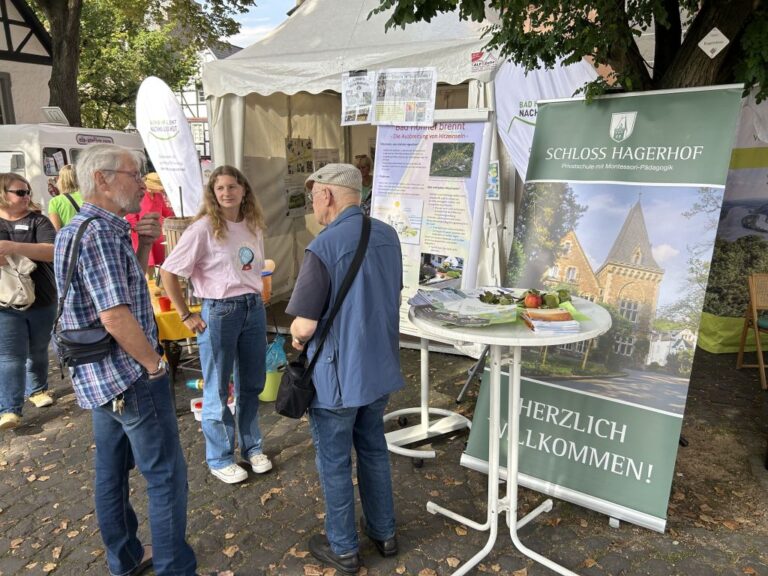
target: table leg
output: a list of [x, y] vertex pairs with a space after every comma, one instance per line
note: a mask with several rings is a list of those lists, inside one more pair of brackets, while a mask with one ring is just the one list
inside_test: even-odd
[[427, 503], [427, 509], [431, 514], [439, 513], [477, 530], [484, 531], [490, 529], [488, 541], [483, 548], [454, 572], [452, 576], [462, 576], [474, 568], [492, 549], [496, 541], [498, 530], [498, 516], [500, 511], [499, 492], [499, 461], [501, 429], [499, 416], [500, 402], [501, 360], [502, 347], [498, 346], [491, 346], [490, 351], [491, 364], [490, 381], [489, 428], [488, 426], [489, 444], [488, 492], [487, 518], [485, 524], [480, 524], [435, 504], [431, 501]]
[[[395, 418], [403, 417], [409, 414], [419, 414], [421, 420], [418, 424], [390, 432], [386, 434], [388, 449], [396, 454], [420, 460], [427, 458], [435, 458], [436, 454], [434, 450], [417, 450], [404, 447], [406, 445], [445, 435], [471, 426], [471, 422], [463, 415], [447, 410], [429, 407], [429, 339], [422, 338], [420, 342], [421, 363], [420, 404], [419, 408], [407, 408], [388, 413], [384, 417], [385, 422]], [[430, 423], [430, 414], [443, 417]]]
[[507, 489], [506, 496], [502, 502], [502, 507], [507, 511], [507, 522], [513, 543], [520, 552], [539, 563], [564, 576], [577, 576], [577, 574], [569, 570], [528, 548], [519, 539], [518, 530], [542, 513], [552, 510], [552, 500], [548, 499], [520, 520], [517, 519], [518, 490], [519, 428], [519, 416], [521, 377], [521, 347], [514, 347], [510, 379], [510, 388], [508, 392], [507, 418], [508, 426], [507, 467]]

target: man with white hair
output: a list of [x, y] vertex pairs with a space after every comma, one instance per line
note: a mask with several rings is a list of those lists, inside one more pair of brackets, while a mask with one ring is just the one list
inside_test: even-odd
[[[157, 213], [146, 214], [134, 225], [139, 237], [138, 251], [134, 253], [126, 214], [138, 212], [145, 190], [141, 175], [144, 155], [116, 145], [98, 144], [87, 147], [78, 158], [77, 173], [84, 202], [79, 213], [56, 237], [54, 262], [58, 290], [61, 298], [70, 262], [70, 253], [78, 230], [85, 220], [92, 217], [82, 237], [77, 262], [64, 303], [59, 329], [66, 330], [103, 325], [114, 340], [109, 354], [103, 359], [73, 367], [71, 374], [77, 401], [82, 408], [91, 409], [95, 444], [95, 506], [110, 575], [137, 576], [154, 564], [155, 575], [195, 575], [196, 557], [185, 539], [187, 503], [187, 470], [180, 442], [167, 368], [163, 359], [145, 275], [150, 248], [160, 233]], [[144, 546], [137, 536], [138, 520], [130, 502], [129, 473], [136, 465], [148, 483], [148, 512], [153, 544]]]
[[390, 394], [403, 387], [399, 353], [399, 309], [402, 284], [402, 263], [400, 242], [394, 228], [372, 218], [368, 246], [359, 270], [320, 350], [312, 335], [322, 332], [358, 246], [364, 216], [360, 207], [362, 182], [360, 170], [349, 164], [328, 164], [310, 176], [305, 182], [316, 219], [326, 227], [309, 245], [286, 313], [297, 316], [290, 327], [293, 347], [301, 351], [307, 345], [309, 357], [320, 354], [311, 376], [317, 393], [309, 409], [310, 425], [316, 452], [316, 464], [325, 498], [325, 535], [315, 534], [309, 539], [309, 549], [314, 557], [346, 574], [356, 574], [360, 567], [351, 462], [352, 447], [356, 450], [358, 486], [363, 510], [360, 525], [382, 555], [388, 557], [398, 554], [389, 457], [383, 426], [383, 416]]

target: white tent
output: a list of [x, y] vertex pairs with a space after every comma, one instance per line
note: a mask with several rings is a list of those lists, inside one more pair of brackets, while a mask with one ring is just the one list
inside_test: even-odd
[[487, 39], [480, 38], [486, 25], [460, 21], [457, 14], [448, 14], [433, 18], [432, 22], [415, 24], [385, 32], [386, 13], [369, 17], [370, 12], [379, 5], [379, 0], [305, 0], [285, 22], [264, 39], [226, 59], [207, 63], [203, 72], [204, 89], [208, 97], [213, 155], [215, 164], [232, 164], [242, 169], [258, 193], [266, 212], [267, 221], [266, 254], [278, 262], [273, 283], [275, 295], [292, 288], [305, 245], [312, 239], [313, 218], [295, 220], [287, 216], [285, 181], [287, 173], [285, 138], [311, 138], [315, 149], [337, 149], [341, 161], [350, 161], [355, 154], [368, 153], [370, 143], [375, 137], [375, 128], [370, 126], [341, 127], [341, 77], [345, 71], [435, 66], [438, 74], [438, 108], [488, 107], [486, 85], [490, 80], [490, 71], [473, 68], [473, 54], [482, 52]]

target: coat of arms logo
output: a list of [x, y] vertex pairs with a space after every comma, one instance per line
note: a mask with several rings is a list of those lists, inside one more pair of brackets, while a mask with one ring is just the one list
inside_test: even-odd
[[637, 112], [624, 112], [620, 113], [613, 113], [611, 119], [609, 135], [613, 141], [620, 143], [629, 138], [633, 132], [636, 120]]

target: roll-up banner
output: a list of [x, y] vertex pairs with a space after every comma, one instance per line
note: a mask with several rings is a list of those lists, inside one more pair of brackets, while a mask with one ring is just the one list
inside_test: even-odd
[[136, 125], [155, 169], [160, 177], [167, 196], [177, 217], [196, 215], [201, 203], [203, 187], [200, 163], [189, 124], [173, 92], [162, 80], [156, 77], [148, 77], [140, 85], [136, 103]]
[[[506, 285], [550, 290], [562, 288], [606, 306], [613, 318], [612, 330], [591, 342], [524, 350], [520, 434], [520, 484], [626, 521], [663, 532], [706, 284], [741, 99], [740, 85], [608, 96], [588, 104], [583, 100], [540, 101], [523, 202], [517, 214]], [[487, 471], [488, 396], [486, 375], [479, 396], [467, 449], [460, 462], [471, 468]], [[502, 432], [502, 467], [508, 435]]]

